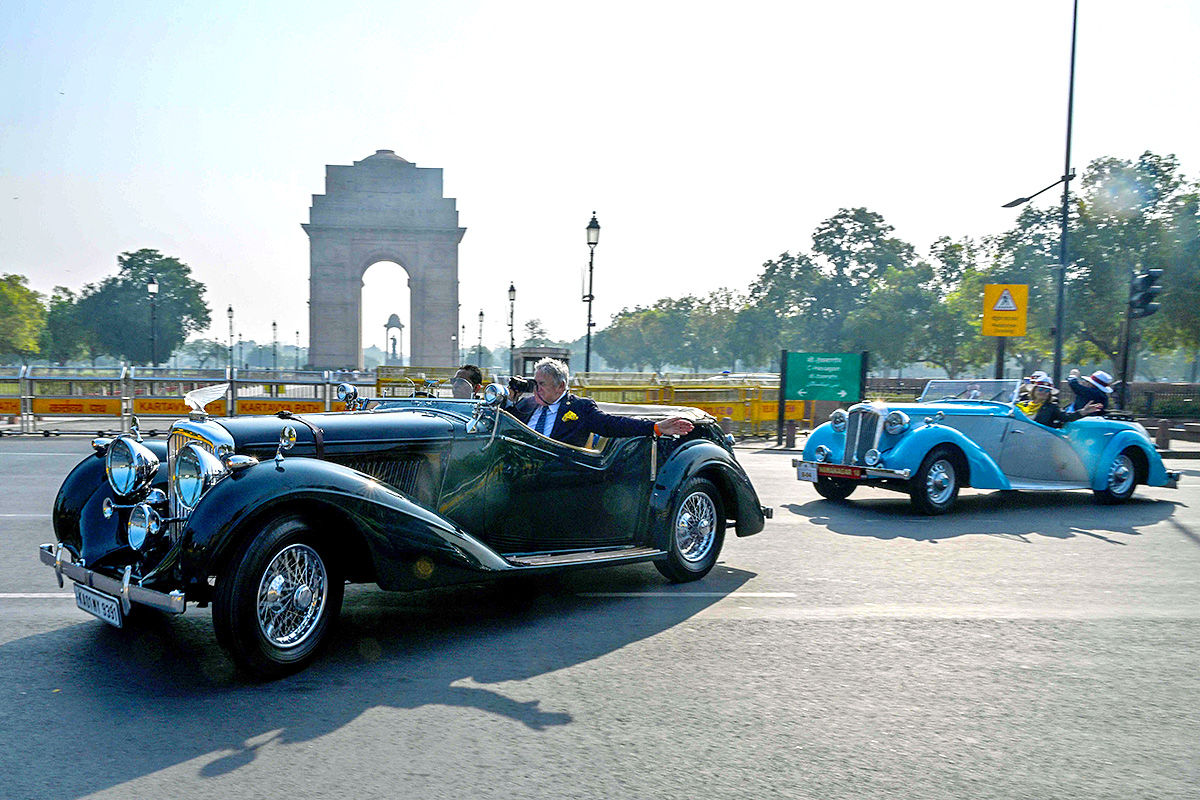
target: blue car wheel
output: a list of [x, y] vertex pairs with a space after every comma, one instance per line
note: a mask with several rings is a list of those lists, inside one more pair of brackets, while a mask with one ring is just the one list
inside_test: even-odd
[[1103, 504], [1118, 504], [1126, 501], [1132, 496], [1137, 482], [1137, 470], [1129, 449], [1116, 455], [1107, 468], [1105, 488], [1095, 491], [1096, 499]]
[[949, 512], [956, 500], [964, 471], [961, 465], [961, 460], [955, 452], [946, 447], [938, 447], [931, 451], [925, 458], [910, 483], [910, 496], [913, 506], [921, 513], [927, 515], [937, 515]]

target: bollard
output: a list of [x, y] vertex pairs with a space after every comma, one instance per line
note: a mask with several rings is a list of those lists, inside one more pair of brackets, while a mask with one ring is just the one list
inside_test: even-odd
[[790, 450], [795, 449], [796, 439], [796, 424], [795, 420], [788, 420], [786, 423], [786, 448]]
[[1171, 421], [1167, 419], [1159, 419], [1155, 439], [1155, 445], [1158, 450], [1170, 450], [1170, 429]]
[[731, 417], [727, 416], [721, 418], [720, 426], [724, 434], [728, 434], [732, 433], [733, 427], [733, 421]]

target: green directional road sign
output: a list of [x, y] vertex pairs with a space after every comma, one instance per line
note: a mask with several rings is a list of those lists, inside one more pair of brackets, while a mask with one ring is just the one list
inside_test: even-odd
[[796, 353], [787, 353], [784, 382], [784, 395], [786, 399], [856, 402], [862, 397], [863, 363], [863, 353]]

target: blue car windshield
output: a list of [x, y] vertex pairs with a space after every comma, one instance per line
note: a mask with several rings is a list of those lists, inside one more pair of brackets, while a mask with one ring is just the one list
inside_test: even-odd
[[1019, 382], [1015, 380], [931, 380], [918, 400], [921, 404], [949, 400], [974, 400], [1009, 403], [1014, 401]]

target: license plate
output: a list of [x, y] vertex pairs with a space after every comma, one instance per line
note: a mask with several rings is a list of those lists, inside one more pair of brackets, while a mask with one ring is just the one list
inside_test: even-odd
[[81, 609], [118, 628], [122, 627], [122, 615], [119, 601], [115, 598], [76, 583], [74, 589], [77, 606]]
[[800, 462], [797, 466], [797, 476], [799, 480], [812, 482], [816, 482], [818, 478], [817, 466], [813, 463], [807, 462]]
[[861, 467], [840, 465], [829, 465], [823, 464], [818, 466], [818, 475], [825, 477], [830, 477], [856, 479], [862, 479], [864, 472]]

